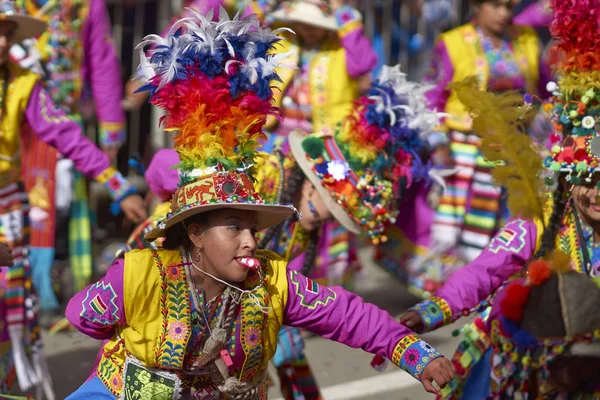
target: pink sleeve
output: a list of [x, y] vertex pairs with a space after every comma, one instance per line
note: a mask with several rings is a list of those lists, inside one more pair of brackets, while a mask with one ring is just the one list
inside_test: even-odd
[[454, 72], [452, 64], [443, 40], [438, 40], [433, 50], [432, 57], [428, 70], [424, 78], [424, 83], [435, 86], [427, 92], [426, 97], [429, 103], [430, 108], [441, 112], [445, 110], [446, 103], [451, 91], [446, 87], [451, 83]]
[[547, 0], [538, 0], [536, 3], [532, 4], [519, 13], [513, 20], [513, 23], [517, 25], [524, 25], [536, 28], [540, 28], [549, 26], [552, 23], [554, 16], [553, 12], [549, 5]]
[[74, 162], [76, 168], [90, 178], [95, 178], [101, 175], [110, 165], [109, 157], [87, 138], [82, 133], [81, 125], [71, 119], [61, 110], [57, 109], [52, 100], [39, 81], [32, 91], [25, 113], [25, 119], [40, 140], [57, 149], [60, 153]]
[[354, 348], [360, 348], [368, 352], [389, 358], [392, 362], [418, 379], [427, 364], [434, 359], [441, 356], [437, 351], [416, 336], [409, 329], [395, 321], [388, 313], [371, 304], [365, 302], [358, 296], [347, 291], [340, 287], [329, 287], [321, 286], [296, 271], [288, 270], [288, 297], [283, 324], [308, 330], [324, 338], [336, 341]]
[[346, 51], [346, 66], [349, 76], [356, 79], [367, 74], [373, 70], [377, 64], [378, 58], [369, 39], [364, 34], [364, 29], [359, 11], [347, 5], [338, 8], [335, 13], [335, 17], [338, 24], [338, 33], [342, 45]]
[[78, 293], [70, 300], [65, 312], [66, 317], [75, 328], [82, 333], [95, 339], [103, 340], [111, 338], [115, 331], [115, 325], [122, 326], [126, 325], [123, 290], [124, 260], [119, 258], [113, 264], [102, 279]]
[[481, 254], [471, 263], [455, 272], [437, 292], [429, 299], [422, 302], [410, 309], [419, 313], [423, 320], [426, 332], [450, 323], [459, 318], [464, 310], [471, 310], [497, 290], [506, 281], [521, 270], [535, 251], [537, 238], [537, 228], [535, 223], [519, 219], [514, 219], [505, 225]]
[[101, 145], [122, 145], [126, 140], [125, 124], [126, 120], [125, 113], [121, 106], [121, 101], [123, 97], [123, 86], [121, 77], [120, 64], [112, 39], [111, 25], [104, 0], [91, 0], [89, 14], [82, 29], [87, 75], [92, 90], [99, 126], [99, 136]]

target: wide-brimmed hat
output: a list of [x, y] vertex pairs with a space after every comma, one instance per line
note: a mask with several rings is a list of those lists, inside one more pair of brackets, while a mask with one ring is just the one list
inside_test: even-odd
[[[177, 167], [179, 171], [179, 184], [171, 202], [171, 211], [147, 237], [150, 241], [165, 236], [169, 228], [191, 216], [210, 211], [226, 208], [254, 211], [257, 215], [258, 229], [264, 229], [283, 221], [296, 211], [292, 205], [266, 204], [254, 189], [253, 180], [256, 159], [259, 155], [257, 150], [263, 137], [262, 129], [268, 115], [276, 113], [277, 109], [271, 105], [272, 93], [270, 82], [277, 77], [275, 70], [281, 59], [282, 55], [271, 55], [275, 44], [280, 40], [253, 15], [242, 19], [229, 19], [225, 10], [221, 8], [219, 21], [212, 21], [212, 15], [203, 16], [191, 10], [192, 17], [177, 21], [165, 38], [149, 35], [140, 45], [141, 68], [149, 82], [142, 90], [151, 91], [151, 103], [166, 111], [161, 121], [166, 131], [173, 134], [174, 147], [181, 161]], [[150, 59], [144, 52], [145, 45], [154, 45]]]
[[278, 23], [302, 23], [316, 27], [334, 31], [338, 30], [338, 23], [332, 13], [328, 3], [320, 0], [293, 0], [282, 2], [277, 10], [268, 17]]
[[305, 136], [298, 132], [291, 133], [289, 138], [290, 148], [299, 165], [321, 195], [332, 214], [344, 227], [353, 232], [364, 230], [374, 244], [386, 241], [385, 230], [389, 224], [393, 224], [398, 213], [398, 203], [405, 189], [415, 181], [428, 178], [429, 168], [420, 157], [428, 152], [427, 135], [433, 133], [441, 115], [428, 109], [424, 95], [428, 88], [406, 80], [406, 76], [400, 72], [400, 67], [384, 67], [381, 75], [373, 83], [368, 97], [362, 97], [356, 101], [350, 115], [336, 127], [333, 133], [315, 133]]
[[48, 27], [47, 23], [41, 20], [25, 14], [17, 9], [13, 0], [0, 0], [0, 21], [11, 21], [16, 23], [17, 27], [13, 36], [13, 41], [17, 43], [29, 38], [33, 38], [42, 34]]

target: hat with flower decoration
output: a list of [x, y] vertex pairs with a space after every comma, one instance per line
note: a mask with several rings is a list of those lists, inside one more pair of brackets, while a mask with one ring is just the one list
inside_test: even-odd
[[550, 139], [552, 143], [551, 154], [545, 161], [545, 166], [555, 173], [567, 173], [567, 180], [574, 184], [589, 182], [593, 173], [600, 171], [600, 2], [593, 0], [580, 0], [574, 1], [552, 0], [552, 6], [555, 11], [555, 19], [551, 26], [551, 31], [557, 42], [554, 50], [560, 60], [557, 65], [558, 84], [550, 82], [547, 88], [553, 93], [552, 101], [547, 107], [553, 121], [554, 131]]
[[279, 22], [286, 23], [301, 23], [320, 28], [333, 31], [338, 31], [338, 24], [330, 6], [328, 1], [320, 0], [289, 0], [280, 2], [279, 6], [273, 13], [269, 15], [269, 19]]
[[336, 219], [350, 231], [357, 233], [362, 229], [375, 244], [386, 240], [385, 229], [388, 224], [393, 224], [398, 213], [397, 203], [403, 191], [415, 181], [427, 178], [430, 170], [419, 156], [427, 151], [427, 137], [438, 123], [440, 115], [428, 109], [424, 95], [428, 88], [406, 80], [406, 76], [400, 72], [400, 66], [384, 68], [380, 76], [373, 84], [367, 97], [362, 97], [356, 101], [350, 114], [331, 134], [317, 133], [305, 136], [298, 132], [292, 132], [289, 139], [291, 149], [300, 167], [315, 186]]
[[[179, 20], [164, 38], [154, 35], [147, 36], [140, 45], [141, 68], [149, 82], [142, 90], [150, 91], [151, 103], [166, 111], [160, 122], [167, 132], [171, 132], [175, 150], [179, 156], [179, 185], [171, 201], [171, 211], [146, 238], [151, 240], [165, 236], [168, 228], [193, 215], [223, 208], [231, 208], [256, 211], [259, 229], [263, 229], [283, 221], [295, 212], [294, 206], [265, 203], [254, 189], [253, 178], [259, 142], [263, 139], [262, 128], [268, 115], [278, 113], [272, 106], [270, 82], [277, 77], [275, 70], [284, 55], [272, 55], [274, 46], [280, 39], [269, 29], [261, 26], [256, 16], [229, 19], [225, 10], [221, 8], [219, 21], [213, 21], [212, 14], [203, 16], [190, 9], [192, 17]], [[143, 50], [146, 45], [154, 45], [151, 56], [147, 57]]]

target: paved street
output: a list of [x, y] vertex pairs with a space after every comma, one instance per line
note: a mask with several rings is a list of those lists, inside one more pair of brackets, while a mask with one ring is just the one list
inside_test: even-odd
[[[316, 337], [312, 337], [307, 340], [307, 355], [322, 390], [325, 400], [348, 400], [352, 399], [379, 400], [416, 400], [434, 398], [424, 391], [421, 385], [406, 373], [391, 366], [383, 373], [378, 373], [369, 366], [371, 355], [360, 350], [351, 349], [337, 343]], [[68, 333], [46, 338], [46, 350], [55, 384], [58, 399], [63, 399], [85, 380], [91, 369], [100, 343], [76, 333]], [[358, 284], [356, 290], [365, 300], [374, 303], [390, 312], [394, 316], [399, 315], [415, 301], [404, 288], [385, 273], [373, 266], [367, 265], [364, 272], [365, 276]], [[457, 345], [457, 339], [451, 336], [451, 331], [457, 327], [448, 327], [435, 333], [424, 336], [429, 343], [450, 357]], [[277, 388], [271, 388], [269, 399], [282, 400]]]

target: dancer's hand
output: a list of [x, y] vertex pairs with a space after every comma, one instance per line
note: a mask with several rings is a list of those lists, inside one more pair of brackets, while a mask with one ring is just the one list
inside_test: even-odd
[[418, 333], [423, 332], [424, 326], [421, 316], [417, 312], [413, 311], [409, 311], [400, 316], [399, 322], [414, 331]]
[[448, 383], [454, 379], [455, 375], [455, 368], [451, 361], [444, 357], [439, 357], [428, 364], [421, 375], [421, 383], [426, 391], [433, 394], [437, 394], [438, 390], [433, 385], [434, 381], [440, 389], [443, 389]]
[[329, 3], [331, 8], [334, 12], [339, 8], [344, 5], [345, 5], [346, 1], [344, 0], [329, 0]]
[[14, 261], [12, 252], [9, 246], [5, 243], [0, 243], [0, 266], [5, 266], [10, 267], [14, 265]]
[[134, 223], [140, 223], [147, 219], [147, 214], [144, 201], [140, 195], [134, 194], [123, 199], [120, 204], [121, 209], [127, 218]]
[[122, 108], [126, 111], [131, 111], [136, 110], [142, 107], [144, 103], [148, 100], [148, 92], [135, 93], [135, 91], [142, 87], [145, 84], [141, 81], [137, 80], [131, 80], [126, 83], [125, 88], [125, 95], [122, 101]]

